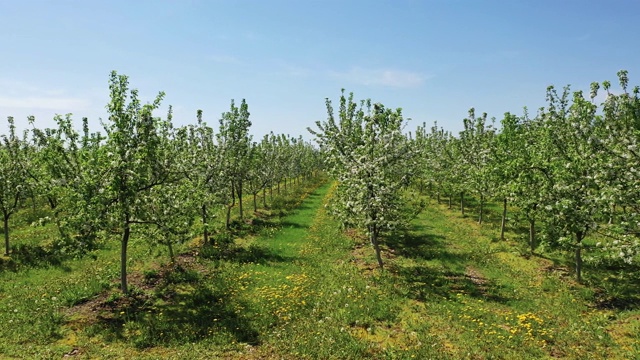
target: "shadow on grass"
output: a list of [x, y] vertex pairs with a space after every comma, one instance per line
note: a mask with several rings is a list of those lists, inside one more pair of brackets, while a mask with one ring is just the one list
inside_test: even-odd
[[[413, 232], [405, 232], [391, 236], [386, 239], [386, 243], [389, 248], [394, 250], [397, 255], [403, 256], [409, 258], [419, 258], [427, 260], [450, 256], [457, 257], [457, 255], [449, 253], [446, 249], [443, 241], [446, 237], [439, 235], [427, 234], [425, 225], [416, 225], [412, 227]], [[420, 235], [414, 233], [420, 231]]]
[[499, 303], [507, 303], [510, 299], [500, 294], [505, 292], [502, 286], [471, 271], [460, 271], [446, 270], [425, 266], [409, 266], [398, 268], [398, 274], [406, 284], [409, 292], [407, 296], [420, 301], [437, 301], [443, 298], [450, 299], [460, 293], [476, 298]]
[[68, 267], [63, 266], [63, 261], [70, 259], [71, 256], [63, 254], [58, 251], [43, 246], [37, 245], [18, 244], [13, 247], [9, 257], [0, 258], [0, 271], [18, 271], [22, 268], [28, 267], [35, 268], [44, 268], [54, 266], [61, 267], [65, 270], [71, 271]]
[[282, 228], [290, 228], [303, 229], [307, 229], [310, 227], [306, 225], [302, 225], [298, 223], [289, 221], [281, 221], [280, 224]]
[[586, 276], [586, 283], [595, 289], [594, 304], [597, 308], [604, 309], [631, 310], [640, 309], [640, 294], [637, 289], [640, 289], [640, 265], [636, 264], [609, 264], [597, 266], [589, 265], [585, 268]]
[[173, 274], [164, 278], [162, 284], [151, 294], [136, 290], [129, 296], [110, 299], [103, 304], [97, 323], [93, 325], [92, 332], [103, 335], [106, 341], [127, 341], [139, 348], [145, 348], [162, 345], [171, 345], [208, 340], [221, 344], [228, 344], [234, 341], [256, 345], [260, 343], [259, 334], [252, 326], [250, 319], [243, 317], [238, 310], [247, 306], [233, 297], [233, 284], [220, 277], [203, 278], [197, 271], [181, 269], [173, 269]]
[[510, 300], [500, 295], [504, 289], [493, 281], [485, 278], [470, 266], [472, 262], [472, 254], [451, 251], [446, 245], [444, 236], [427, 233], [427, 228], [423, 225], [415, 225], [412, 230], [399, 236], [395, 236], [387, 241], [388, 246], [398, 255], [408, 258], [427, 261], [435, 260], [442, 264], [435, 266], [425, 262], [419, 265], [404, 266], [400, 265], [395, 266], [395, 271], [406, 285], [408, 293], [404, 295], [420, 301], [448, 299], [459, 293], [463, 293], [473, 297], [501, 303], [505, 303]]

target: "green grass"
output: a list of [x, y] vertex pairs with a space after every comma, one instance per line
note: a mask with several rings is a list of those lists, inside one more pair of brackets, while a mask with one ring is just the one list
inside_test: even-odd
[[333, 190], [330, 184], [310, 185], [279, 201], [296, 210], [266, 209], [252, 219], [253, 226], [237, 221], [233, 243], [221, 241], [215, 247], [203, 248], [185, 244], [175, 265], [140, 241], [133, 243], [130, 279], [134, 289], [132, 297], [123, 297], [116, 291], [118, 244], [113, 241], [90, 257], [63, 260], [60, 264], [38, 264], [0, 273], [0, 323], [9, 325], [0, 328], [0, 354], [8, 358], [59, 358], [76, 348], [79, 358], [129, 357], [133, 358], [344, 359], [526, 359], [553, 358], [634, 359], [640, 351], [640, 311], [631, 306], [624, 310], [598, 302], [602, 290], [614, 297], [624, 279], [606, 280], [607, 289], [597, 280], [612, 269], [587, 268], [585, 284], [576, 284], [560, 253], [548, 257], [524, 256], [516, 233], [509, 232], [507, 241], [497, 241], [496, 227], [492, 220], [479, 227], [472, 216], [460, 217], [459, 212], [431, 202], [405, 232], [387, 236], [383, 253], [388, 271], [378, 272], [373, 251], [358, 233], [345, 234], [324, 208]]

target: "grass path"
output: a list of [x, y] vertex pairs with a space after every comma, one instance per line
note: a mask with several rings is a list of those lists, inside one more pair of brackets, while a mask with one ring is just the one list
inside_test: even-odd
[[640, 349], [637, 335], [622, 336], [614, 330], [622, 324], [628, 328], [630, 318], [637, 327], [637, 314], [597, 308], [594, 304], [594, 291], [576, 283], [564, 269], [555, 267], [550, 260], [536, 257], [526, 258], [521, 255], [515, 241], [500, 241], [495, 238], [495, 229], [478, 226], [473, 218], [464, 218], [442, 206], [432, 204], [414, 221], [412, 231], [390, 241], [390, 246], [396, 250], [395, 269], [407, 297], [415, 300], [421, 317], [425, 319], [423, 330], [430, 324], [432, 329], [437, 329], [437, 339], [444, 352], [435, 357], [462, 358], [566, 358], [623, 359], [632, 358]]

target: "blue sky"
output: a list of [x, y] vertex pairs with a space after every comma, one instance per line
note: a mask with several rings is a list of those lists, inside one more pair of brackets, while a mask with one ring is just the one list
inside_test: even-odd
[[[98, 130], [98, 118], [107, 119], [108, 75], [112, 69], [129, 76], [131, 85], [149, 102], [160, 89], [168, 93], [163, 104], [175, 106], [174, 123], [181, 125], [195, 122], [196, 109], [203, 109], [205, 120], [214, 126], [232, 99], [247, 99], [253, 124], [252, 132], [257, 138], [270, 131], [310, 137], [305, 128], [326, 117], [324, 98], [338, 99], [342, 87], [359, 99], [369, 98], [393, 108], [402, 107], [405, 117], [411, 118], [409, 130], [425, 121], [429, 126], [435, 121], [447, 130], [458, 132], [470, 106], [499, 119], [507, 110], [521, 115], [524, 105], [532, 111], [543, 105], [547, 85], [586, 90], [592, 81], [616, 80], [616, 71], [627, 68], [632, 84], [640, 84], [640, 48], [637, 20], [640, 15], [640, 2], [632, 0], [582, 1], [565, 0], [441, 1], [398, 0], [394, 1], [275, 0], [89, 1], [22, 1], [0, 0], [0, 119], [12, 115], [20, 126], [26, 127], [26, 116], [35, 114], [37, 127], [53, 126], [52, 115], [72, 112], [78, 123], [85, 115]], [[6, 132], [6, 125], [0, 125], [0, 133]]]

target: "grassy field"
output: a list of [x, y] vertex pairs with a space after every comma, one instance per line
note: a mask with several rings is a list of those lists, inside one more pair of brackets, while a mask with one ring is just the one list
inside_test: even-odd
[[[524, 256], [518, 234], [510, 232], [506, 241], [496, 240], [496, 224], [477, 225], [474, 220], [432, 202], [413, 221], [409, 230], [388, 237], [384, 253], [388, 271], [377, 271], [373, 251], [360, 234], [342, 232], [324, 208], [333, 190], [330, 184], [309, 185], [285, 200], [298, 207], [279, 216], [266, 209], [254, 215], [251, 226], [239, 222], [234, 244], [219, 243], [216, 247], [200, 248], [197, 240], [180, 248], [181, 254], [172, 265], [163, 250], [151, 248], [141, 240], [132, 242], [130, 274], [133, 296], [124, 298], [117, 292], [118, 244], [115, 240], [94, 254], [80, 259], [51, 259], [43, 261], [23, 255], [24, 266], [6, 267], [0, 274], [0, 358], [62, 358], [65, 354], [77, 358], [330, 359], [522, 359], [557, 358], [570, 359], [640, 359], [640, 312], [634, 306], [618, 307], [615, 302], [603, 302], [601, 292], [611, 293], [624, 287], [624, 277], [612, 270], [586, 269], [586, 284], [575, 283], [562, 255]], [[47, 240], [54, 227], [29, 227], [26, 220], [16, 227], [15, 242], [34, 245]]]

